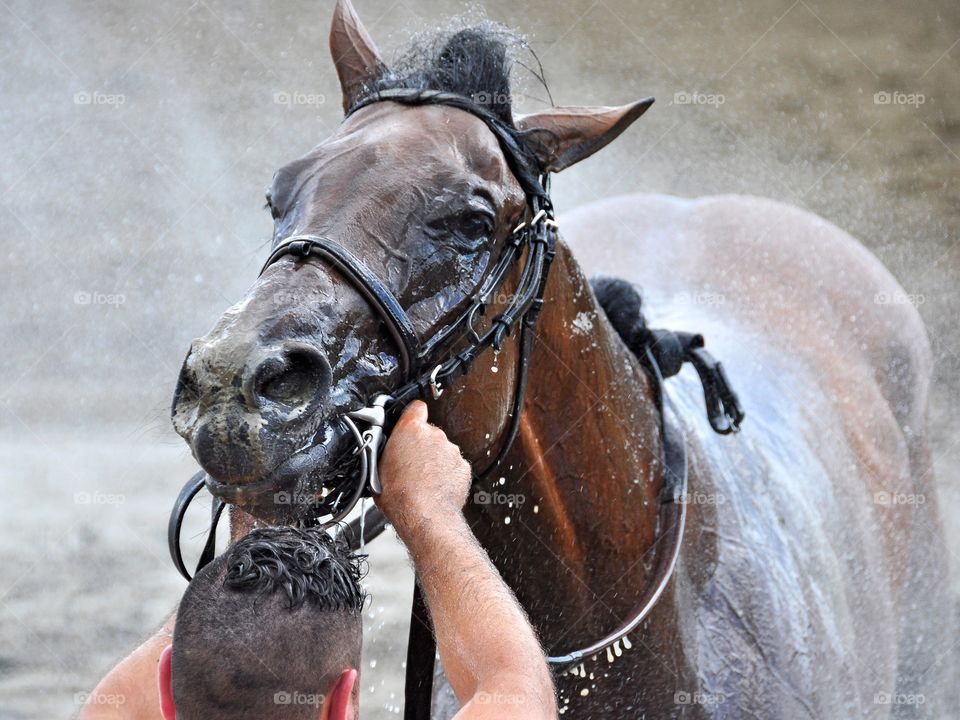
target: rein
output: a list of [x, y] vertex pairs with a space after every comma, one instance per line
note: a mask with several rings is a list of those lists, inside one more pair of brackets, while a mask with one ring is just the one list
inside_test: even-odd
[[[325, 495], [310, 507], [311, 524], [334, 528], [356, 548], [378, 536], [386, 526], [385, 518], [375, 507], [345, 526], [342, 521], [364, 494], [380, 494], [377, 460], [390, 425], [403, 407], [416, 398], [439, 398], [450, 385], [467, 374], [480, 353], [491, 347], [498, 353], [515, 326], [520, 326], [518, 365], [509, 422], [494, 460], [475, 479], [487, 478], [503, 462], [517, 435], [525, 399], [536, 321], [542, 306], [549, 270], [556, 251], [557, 231], [549, 190], [549, 179], [523, 145], [516, 130], [465, 96], [441, 91], [394, 89], [370, 94], [348, 111], [346, 117], [375, 102], [390, 101], [411, 105], [441, 104], [467, 111], [482, 120], [496, 137], [512, 172], [527, 195], [528, 218], [512, 230], [498, 260], [472, 296], [467, 309], [428, 340], [420, 340], [406, 312], [385, 283], [342, 245], [319, 235], [301, 234], [283, 239], [267, 258], [260, 275], [288, 254], [297, 262], [314, 256], [326, 261], [359, 292], [384, 322], [397, 349], [401, 385], [389, 395], [376, 396], [369, 406], [348, 413], [341, 418], [355, 444], [352, 452], [358, 456], [359, 472], [324, 487]], [[676, 567], [686, 520], [687, 458], [683, 436], [667, 412], [663, 379], [677, 373], [685, 362], [693, 363], [702, 381], [710, 424], [719, 434], [737, 431], [744, 415], [721, 367], [703, 348], [702, 336], [652, 329], [644, 334], [640, 347], [631, 347], [652, 379], [661, 423], [664, 474], [659, 503], [654, 580], [641, 596], [632, 618], [608, 635], [586, 647], [546, 658], [556, 672], [566, 672], [586, 658], [618, 645], [645, 620], [662, 595]], [[427, 720], [430, 714], [436, 645], [426, 604], [418, 584], [415, 588], [408, 649], [405, 719]], [[196, 571], [214, 559], [216, 528], [227, 500], [238, 498], [242, 487], [220, 483], [201, 470], [180, 490], [168, 523], [168, 544], [175, 567], [189, 581], [180, 546], [182, 522], [189, 504], [204, 486], [214, 495], [210, 528]], [[482, 333], [475, 328], [476, 315], [483, 315], [494, 296], [523, 257], [517, 288], [506, 307]], [[309, 471], [311, 458], [331, 455], [335, 449], [315, 442], [283, 463]], [[471, 341], [456, 353], [449, 347], [465, 336]]]

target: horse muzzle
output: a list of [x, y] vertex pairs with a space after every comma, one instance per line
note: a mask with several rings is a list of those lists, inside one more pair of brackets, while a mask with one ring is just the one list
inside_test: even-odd
[[258, 480], [239, 484], [220, 481], [207, 473], [205, 484], [210, 493], [224, 502], [235, 505], [263, 520], [274, 522], [311, 519], [322, 524], [333, 524], [343, 519], [363, 496], [378, 495], [381, 489], [376, 462], [384, 440], [389, 396], [380, 395], [369, 406], [343, 415], [333, 431], [324, 433], [325, 439], [308, 444], [291, 455], [267, 475]]

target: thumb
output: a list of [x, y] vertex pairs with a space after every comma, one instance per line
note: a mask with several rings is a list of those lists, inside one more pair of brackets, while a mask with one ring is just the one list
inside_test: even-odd
[[428, 409], [426, 404], [420, 400], [414, 400], [405, 408], [401, 417], [401, 421], [405, 423], [416, 424], [426, 424], [428, 421]]

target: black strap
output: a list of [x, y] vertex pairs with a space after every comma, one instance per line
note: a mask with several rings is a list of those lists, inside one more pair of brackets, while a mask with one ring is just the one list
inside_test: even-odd
[[416, 580], [413, 597], [407, 654], [407, 662], [405, 682], [405, 697], [404, 720], [430, 720], [436, 651], [436, 645], [431, 618], [422, 589]]
[[386, 517], [374, 504], [344, 526], [339, 532], [351, 549], [356, 550], [362, 547], [383, 533], [388, 524]]
[[540, 180], [542, 170], [535, 155], [527, 149], [521, 138], [521, 131], [508, 124], [467, 96], [452, 92], [423, 89], [395, 88], [372, 92], [355, 104], [345, 115], [345, 119], [362, 108], [381, 101], [390, 101], [410, 105], [424, 105], [431, 104], [448, 106], [460, 109], [473, 115], [484, 122], [497, 138], [512, 172], [529, 199], [537, 197], [545, 201], [549, 197]]
[[697, 371], [703, 389], [708, 419], [713, 430], [721, 435], [738, 431], [744, 418], [744, 411], [721, 364], [706, 350], [703, 336], [699, 334], [658, 329], [645, 329], [642, 342], [652, 354], [664, 379], [678, 374], [685, 362], [690, 362]]
[[[187, 570], [183, 559], [180, 541], [183, 519], [190, 504], [204, 486], [207, 475], [204, 471], [200, 471], [188, 480], [178, 495], [168, 521], [168, 547], [171, 557], [176, 568], [184, 578], [189, 581], [193, 578]], [[215, 557], [216, 529], [225, 506], [224, 501], [215, 497], [211, 509], [211, 524], [204, 547], [201, 552], [195, 572], [198, 572]]]
[[655, 607], [671, 578], [678, 558], [686, 521], [686, 497], [688, 482], [688, 470], [686, 449], [683, 434], [671, 420], [667, 410], [668, 401], [663, 384], [665, 375], [661, 370], [658, 360], [650, 345], [644, 345], [639, 359], [652, 380], [655, 403], [658, 411], [663, 451], [663, 477], [658, 499], [657, 536], [654, 542], [655, 555], [651, 563], [653, 567], [653, 579], [639, 595], [637, 607], [629, 619], [609, 634], [589, 645], [569, 652], [547, 656], [547, 663], [559, 674], [619, 642], [641, 624]]
[[405, 380], [420, 371], [421, 348], [419, 339], [407, 314], [389, 289], [364, 264], [341, 245], [326, 238], [314, 235], [296, 235], [283, 241], [274, 249], [261, 270], [261, 275], [270, 266], [288, 254], [302, 258], [317, 255], [331, 262], [351, 284], [377, 311], [386, 324], [391, 335], [401, 354], [400, 361], [402, 375]]
[[743, 410], [720, 364], [704, 348], [704, 338], [698, 334], [643, 328], [639, 347], [632, 347], [652, 381], [655, 405], [658, 411], [663, 449], [663, 479], [659, 497], [658, 522], [653, 580], [641, 593], [636, 610], [630, 619], [608, 635], [584, 648], [548, 657], [547, 661], [558, 672], [562, 672], [618, 642], [640, 625], [654, 608], [672, 576], [678, 559], [686, 521], [688, 477], [687, 455], [684, 437], [667, 412], [669, 402], [663, 380], [679, 373], [684, 363], [689, 361], [696, 368], [704, 390], [707, 412], [712, 428], [720, 434], [735, 432], [744, 418]]
[[[206, 474], [202, 471], [192, 477], [182, 489], [172, 510], [168, 523], [168, 548], [175, 567], [188, 582], [193, 578], [183, 562], [180, 538], [182, 531], [182, 523], [189, 505], [204, 486]], [[340, 528], [339, 532], [353, 550], [357, 550], [383, 533], [388, 523], [382, 512], [375, 506], [370, 506], [364, 513]], [[226, 503], [215, 496], [211, 511], [211, 522], [203, 549], [200, 555], [195, 572], [199, 571], [215, 558], [216, 531]]]

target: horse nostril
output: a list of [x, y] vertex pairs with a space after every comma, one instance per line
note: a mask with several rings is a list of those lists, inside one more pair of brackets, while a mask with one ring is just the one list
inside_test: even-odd
[[324, 356], [317, 350], [309, 345], [292, 344], [285, 346], [280, 354], [269, 357], [262, 361], [253, 372], [254, 394], [257, 400], [263, 399], [282, 404], [296, 406], [310, 405], [328, 391], [331, 377], [330, 365]]

